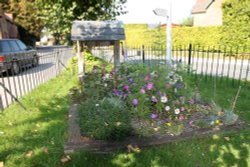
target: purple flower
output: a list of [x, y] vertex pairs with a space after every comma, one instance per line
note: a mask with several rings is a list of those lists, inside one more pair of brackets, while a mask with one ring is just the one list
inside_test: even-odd
[[178, 83], [177, 85], [177, 89], [181, 89], [183, 85], [182, 83]]
[[124, 85], [123, 88], [123, 90], [128, 92], [129, 90], [129, 86], [128, 85]]
[[158, 99], [154, 96], [152, 96], [152, 101], [155, 103], [159, 102], [158, 101]]
[[189, 102], [191, 105], [195, 103], [194, 99], [190, 99]]
[[121, 95], [121, 91], [116, 89], [113, 89], [113, 93], [117, 96], [120, 96]]
[[182, 113], [185, 109], [184, 107], [181, 107], [181, 108]]
[[137, 106], [139, 104], [139, 100], [135, 98], [135, 99], [132, 100], [132, 104], [135, 106]]
[[133, 78], [129, 78], [129, 80], [128, 80], [130, 84], [133, 84], [134, 83], [134, 79]]
[[144, 88], [141, 88], [140, 91], [141, 94], [145, 94], [146, 92]]
[[161, 93], [161, 91], [158, 91], [158, 94], [160, 97], [164, 95], [165, 94]]
[[147, 86], [147, 90], [151, 90], [153, 87], [153, 83], [148, 83]]
[[156, 113], [152, 113], [151, 116], [152, 119], [154, 119], [158, 118], [158, 115]]

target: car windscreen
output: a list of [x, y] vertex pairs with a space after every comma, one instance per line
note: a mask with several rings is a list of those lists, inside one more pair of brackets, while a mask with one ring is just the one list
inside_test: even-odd
[[17, 42], [21, 50], [27, 50], [27, 46], [22, 42], [18, 40], [17, 41]]
[[0, 52], [11, 52], [11, 49], [9, 44], [8, 41], [0, 41]]
[[20, 49], [15, 40], [10, 40], [12, 41], [9, 41], [13, 51], [20, 51]]

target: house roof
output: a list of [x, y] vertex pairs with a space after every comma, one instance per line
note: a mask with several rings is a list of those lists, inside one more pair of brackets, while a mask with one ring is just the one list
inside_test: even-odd
[[[180, 27], [182, 25], [178, 24], [172, 23], [172, 28]], [[168, 25], [165, 24], [160, 25], [161, 28], [164, 28]]]
[[197, 0], [196, 4], [195, 5], [192, 10], [192, 14], [201, 13], [205, 13], [207, 9], [215, 0]]
[[125, 38], [124, 24], [120, 21], [74, 21], [72, 25], [71, 35], [71, 39], [74, 41], [109, 41], [124, 40]]

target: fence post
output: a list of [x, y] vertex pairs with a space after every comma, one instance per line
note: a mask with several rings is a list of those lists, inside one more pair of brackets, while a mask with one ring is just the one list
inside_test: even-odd
[[57, 71], [56, 75], [59, 75], [60, 74], [60, 70], [59, 67], [60, 69], [59, 58], [59, 50], [57, 50], [56, 53], [56, 61]]
[[189, 44], [188, 55], [188, 75], [190, 72], [191, 61], [192, 51], [192, 44]]
[[142, 47], [141, 54], [142, 52], [142, 59], [144, 65], [145, 62], [145, 49], [143, 44]]
[[0, 112], [4, 110], [2, 98], [1, 94], [0, 97]]

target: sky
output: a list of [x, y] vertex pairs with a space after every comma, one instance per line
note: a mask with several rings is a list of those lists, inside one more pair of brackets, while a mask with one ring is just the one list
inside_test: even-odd
[[[122, 21], [125, 23], [142, 23], [153, 24], [157, 24], [161, 23], [162, 24], [166, 23], [166, 18], [160, 16], [156, 16], [153, 12], [154, 9], [159, 8], [168, 9], [169, 0], [127, 0], [127, 2], [125, 5], [125, 10], [129, 12], [128, 13], [124, 15], [120, 16], [117, 17], [117, 19]], [[191, 15], [191, 11], [196, 1], [197, 0], [172, 0], [172, 22], [175, 23], [181, 23], [181, 21]]]

